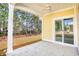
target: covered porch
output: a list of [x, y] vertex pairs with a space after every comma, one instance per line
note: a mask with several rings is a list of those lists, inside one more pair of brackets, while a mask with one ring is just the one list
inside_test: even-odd
[[[7, 38], [8, 36], [7, 41], [7, 50], [6, 55], [10, 56], [8, 55], [16, 56], [20, 55], [25, 56], [23, 55], [27, 56], [26, 55], [30, 56], [30, 55], [34, 56], [39, 55], [37, 56], [41, 55], [39, 56], [46, 55], [52, 56], [55, 55], [62, 55], [62, 56], [66, 55], [64, 56], [69, 55], [76, 55], [74, 56], [78, 55], [79, 49], [79, 36], [78, 31], [79, 33], [78, 29], [79, 30], [78, 28], [79, 24], [78, 26], [79, 19], [78, 21], [79, 15], [79, 5], [77, 4], [62, 4], [46, 3], [45, 4], [39, 3], [34, 3], [36, 4], [28, 3], [18, 3], [14, 4], [9, 4], [9, 9], [8, 24], [8, 34]], [[42, 40], [33, 44], [27, 45], [20, 48], [15, 49], [14, 51], [13, 48], [13, 15], [14, 9], [18, 9], [23, 11], [32, 13], [40, 17], [40, 18], [42, 22], [42, 26], [41, 30], [42, 30], [41, 38]], [[68, 41], [65, 42], [65, 35], [63, 36], [64, 33], [66, 32], [63, 30], [61, 31], [63, 32], [58, 32], [56, 33], [55, 29], [55, 25], [54, 20], [68, 18], [66, 19], [70, 18], [72, 17], [73, 19], [73, 33], [72, 31], [68, 34], [71, 35], [72, 38], [69, 37], [69, 39], [67, 35], [67, 37], [69, 40], [73, 38], [73, 41], [71, 41], [71, 43]], [[62, 36], [61, 40], [57, 37], [58, 38], [57, 40], [59, 41], [56, 41], [56, 34], [60, 34], [58, 36], [61, 36], [62, 34]], [[63, 29], [65, 27], [61, 28]], [[61, 24], [63, 25], [63, 23]], [[73, 34], [73, 37], [72, 36]]]
[[54, 43], [46, 41], [41, 41], [28, 45], [25, 46], [14, 50], [13, 52], [8, 54], [8, 56], [78, 56], [78, 51], [76, 47], [72, 47], [61, 45]]

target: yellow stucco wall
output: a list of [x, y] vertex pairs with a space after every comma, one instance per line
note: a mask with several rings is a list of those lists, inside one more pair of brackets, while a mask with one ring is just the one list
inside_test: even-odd
[[62, 17], [67, 16], [74, 15], [74, 8], [73, 8], [71, 9], [70, 9], [58, 12], [54, 13], [51, 13], [47, 15], [43, 16], [43, 20], [42, 27], [43, 25], [42, 30], [42, 38], [44, 39], [48, 39], [48, 40], [52, 38], [52, 32], [53, 28], [52, 30], [53, 26], [52, 27], [53, 23], [52, 25], [53, 22], [52, 22], [54, 18], [58, 17]]

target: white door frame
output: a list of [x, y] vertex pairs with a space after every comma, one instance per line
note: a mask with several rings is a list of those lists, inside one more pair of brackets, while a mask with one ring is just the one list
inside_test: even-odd
[[[76, 35], [75, 37], [75, 31], [74, 33], [75, 29], [75, 23], [74, 25], [75, 20], [74, 17], [75, 19], [74, 15], [72, 15], [70, 16], [58, 17], [53, 18], [52, 23], [52, 30], [53, 28], [52, 33], [52, 39], [54, 43], [60, 44], [64, 45], [77, 47], [76, 42], [75, 41], [78, 39], [75, 39]], [[75, 44], [70, 44], [62, 42], [57, 42], [55, 39], [55, 29], [54, 31], [55, 27], [55, 20], [59, 20], [64, 19], [66, 18], [73, 18], [73, 31], [74, 35], [73, 33], [74, 37], [73, 39], [74, 39], [74, 43]]]

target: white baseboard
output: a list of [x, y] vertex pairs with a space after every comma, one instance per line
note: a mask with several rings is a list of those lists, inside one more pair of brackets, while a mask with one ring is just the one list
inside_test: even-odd
[[42, 39], [42, 40], [51, 42], [53, 40], [49, 39]]

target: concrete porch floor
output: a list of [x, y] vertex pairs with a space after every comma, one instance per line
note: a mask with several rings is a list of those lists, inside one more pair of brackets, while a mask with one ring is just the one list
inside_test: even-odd
[[78, 56], [78, 53], [77, 48], [73, 47], [65, 46], [57, 44], [50, 42], [44, 41], [40, 41], [35, 43], [34, 43], [20, 48], [16, 49], [11, 53], [8, 54], [8, 56]]

